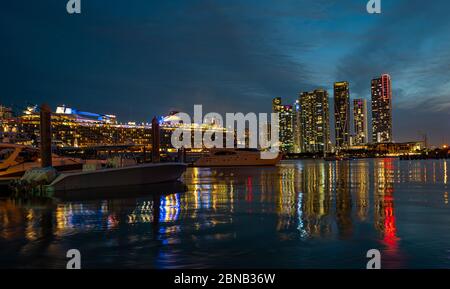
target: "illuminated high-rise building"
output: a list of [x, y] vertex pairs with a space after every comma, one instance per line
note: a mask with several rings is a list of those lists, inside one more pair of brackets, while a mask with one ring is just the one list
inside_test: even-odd
[[277, 97], [272, 100], [272, 112], [276, 113], [280, 113], [281, 111], [282, 106], [282, 102], [281, 97]]
[[272, 104], [272, 108], [273, 112], [279, 114], [279, 132], [280, 150], [283, 152], [293, 152], [294, 143], [293, 132], [294, 119], [293, 106], [291, 105], [283, 105], [280, 97], [278, 97], [273, 99]]
[[365, 99], [353, 99], [353, 116], [354, 132], [353, 145], [360, 145], [368, 143], [368, 133], [367, 103]]
[[280, 114], [280, 133], [281, 151], [284, 152], [292, 152], [293, 148], [293, 109], [292, 105], [283, 105], [282, 110]]
[[391, 77], [387, 74], [383, 74], [380, 78], [376, 78], [372, 80], [371, 84], [372, 106], [372, 141], [375, 143], [392, 142], [392, 100]]
[[349, 146], [350, 126], [350, 102], [349, 83], [345, 81], [343, 82], [338, 82], [334, 83], [334, 105], [335, 127], [335, 140], [337, 149], [345, 148]]
[[329, 116], [328, 93], [325, 89], [318, 89], [311, 92], [302, 92], [299, 99], [301, 110], [301, 130], [302, 152], [326, 152], [330, 151], [330, 145], [331, 147], [330, 139]]
[[294, 104], [293, 109], [294, 109], [293, 114], [293, 124], [294, 126], [293, 131], [293, 152], [296, 153], [301, 153], [302, 151], [302, 135], [301, 110], [300, 99], [297, 99]]

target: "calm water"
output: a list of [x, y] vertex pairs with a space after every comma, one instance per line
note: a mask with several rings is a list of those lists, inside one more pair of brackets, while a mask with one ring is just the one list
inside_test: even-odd
[[346, 268], [365, 268], [367, 250], [374, 248], [381, 250], [383, 268], [450, 268], [450, 214], [448, 181], [450, 165], [449, 160], [400, 161], [393, 159], [375, 159], [338, 162], [308, 161], [286, 162], [275, 168], [253, 168], [189, 169], [183, 177], [188, 191], [158, 196], [147, 192], [134, 193], [126, 198], [104, 199], [85, 201], [26, 201], [0, 199], [0, 267], [41, 268], [65, 268], [67, 250], [73, 248], [81, 250], [83, 268]]

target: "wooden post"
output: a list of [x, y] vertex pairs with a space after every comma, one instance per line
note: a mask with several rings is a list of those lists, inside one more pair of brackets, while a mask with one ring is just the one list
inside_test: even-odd
[[46, 167], [52, 167], [52, 159], [51, 142], [52, 138], [51, 131], [51, 108], [46, 104], [42, 104], [40, 108], [40, 141], [41, 163], [41, 167], [45, 168]]
[[152, 121], [152, 162], [155, 163], [159, 163], [160, 161], [160, 130], [159, 123], [156, 117], [154, 117]]
[[177, 152], [177, 158], [179, 163], [184, 163], [184, 158], [183, 149], [185, 148], [181, 147], [183, 148], [179, 148]]
[[143, 163], [146, 163], [147, 157], [146, 146], [144, 143], [143, 152]]
[[185, 147], [180, 147], [182, 148], [178, 149], [178, 162], [183, 163], [187, 162], [186, 161], [186, 151]]
[[154, 236], [158, 236], [159, 232], [159, 223], [160, 215], [161, 207], [160, 209], [161, 195], [158, 193], [154, 194], [153, 193], [152, 212], [153, 221], [152, 224], [153, 234]]

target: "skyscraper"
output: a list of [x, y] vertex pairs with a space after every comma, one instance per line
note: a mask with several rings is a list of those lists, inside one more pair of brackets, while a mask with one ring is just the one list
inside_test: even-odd
[[354, 132], [354, 145], [358, 145], [367, 144], [368, 140], [367, 107], [367, 103], [365, 99], [353, 99], [353, 110]]
[[273, 112], [279, 114], [279, 132], [280, 150], [283, 152], [293, 152], [293, 109], [292, 105], [282, 105], [281, 99], [282, 98], [278, 97], [273, 99], [272, 104], [272, 108]]
[[330, 140], [329, 117], [328, 92], [323, 89], [317, 89], [312, 92], [304, 92], [300, 94], [299, 100], [301, 108], [301, 130], [302, 152], [326, 152], [330, 151]]
[[293, 108], [294, 109], [293, 114], [293, 126], [294, 124], [293, 133], [293, 152], [296, 153], [300, 153], [303, 151], [302, 148], [302, 130], [301, 111], [300, 98], [298, 98], [295, 102]]
[[350, 125], [350, 102], [349, 83], [345, 81], [346, 82], [338, 82], [334, 83], [334, 105], [335, 127], [335, 134], [336, 148], [338, 149], [345, 148], [349, 146]]
[[279, 113], [281, 110], [282, 103], [281, 98], [282, 97], [277, 97], [272, 100], [272, 112], [277, 113]]
[[392, 142], [392, 100], [391, 77], [387, 74], [383, 74], [380, 78], [376, 78], [372, 80], [371, 84], [372, 106], [372, 141], [375, 143]]

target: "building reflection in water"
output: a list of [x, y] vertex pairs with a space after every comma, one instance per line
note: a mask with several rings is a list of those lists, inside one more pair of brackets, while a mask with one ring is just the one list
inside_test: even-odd
[[[358, 227], [360, 223], [371, 224], [385, 248], [386, 254], [395, 257], [399, 252], [399, 240], [396, 221], [394, 186], [401, 183], [428, 182], [445, 184], [443, 202], [448, 206], [448, 161], [422, 162], [401, 162], [393, 159], [381, 159], [329, 162], [310, 160], [282, 164], [275, 168], [249, 168], [243, 169], [231, 168], [205, 169], [193, 168], [188, 170], [184, 177], [187, 188], [187, 192], [170, 194], [86, 202], [38, 203], [25, 204], [12, 200], [0, 200], [0, 240], [13, 240], [24, 239], [30, 242], [46, 239], [48, 245], [56, 237], [62, 237], [85, 231], [112, 231], [143, 224], [151, 224], [153, 239], [161, 241], [162, 245], [180, 243], [182, 234], [189, 235], [192, 240], [226, 240], [236, 238], [236, 230], [243, 230], [240, 218], [243, 213], [257, 217], [264, 215], [266, 219], [276, 221], [262, 224], [266, 232], [273, 231], [278, 238], [291, 238], [310, 239], [315, 238], [340, 239], [361, 238]], [[169, 257], [160, 252], [159, 258]], [[207, 234], [197, 234], [209, 230]]]
[[282, 168], [279, 172], [279, 176], [278, 189], [274, 190], [279, 192], [277, 198], [277, 205], [276, 209], [279, 216], [277, 227], [277, 230], [282, 230], [287, 229], [295, 224], [296, 220], [297, 205], [298, 199], [298, 195], [296, 192], [296, 188], [295, 184], [296, 176], [298, 172], [295, 168], [290, 167], [288, 168]]
[[[300, 166], [281, 166], [279, 176], [279, 186], [274, 189], [279, 192], [277, 206], [279, 217], [277, 230], [287, 229], [291, 226], [293, 220], [297, 220], [297, 227], [302, 238], [309, 237], [329, 237], [336, 233], [337, 238], [345, 239], [354, 238], [354, 222], [370, 222], [369, 214], [371, 201], [370, 188], [370, 163], [366, 161], [317, 162], [307, 161]], [[393, 159], [374, 160], [373, 190], [374, 208], [374, 228], [383, 235], [383, 242], [392, 252], [397, 246], [398, 238], [396, 234], [396, 228], [394, 206], [394, 170]], [[337, 232], [332, 232], [335, 227]]]
[[348, 161], [335, 162], [335, 171], [336, 178], [334, 184], [333, 182], [336, 201], [336, 221], [338, 230], [338, 234], [340, 238], [346, 239], [351, 237], [353, 232], [352, 207], [352, 196], [350, 190], [350, 162]]
[[[447, 165], [448, 160], [443, 160], [443, 171], [444, 177], [443, 175], [443, 180], [445, 187], [446, 190], [449, 188], [447, 188], [448, 182], [448, 163]], [[449, 200], [448, 191], [444, 191], [444, 204], [447, 205], [449, 204]]]
[[448, 173], [447, 164], [447, 160], [443, 160], [443, 172], [444, 170], [443, 176], [444, 174], [443, 179], [444, 185], [447, 185], [448, 181]]
[[[47, 232], [37, 232], [37, 228], [49, 228], [56, 235], [70, 234], [72, 230], [82, 231], [97, 230], [114, 230], [122, 222], [130, 225], [142, 223], [157, 223], [165, 228], [165, 224], [177, 222], [181, 219], [191, 219], [196, 221], [198, 230], [218, 224], [232, 223], [236, 205], [242, 196], [243, 201], [251, 205], [245, 207], [252, 213], [252, 203], [263, 203], [267, 205], [257, 207], [262, 213], [270, 213], [270, 203], [276, 204], [274, 209], [278, 216], [276, 231], [289, 230], [293, 228], [299, 232], [301, 237], [325, 237], [331, 235], [335, 224], [339, 238], [350, 238], [353, 233], [353, 210], [358, 221], [367, 221], [370, 201], [369, 190], [369, 164], [365, 162], [338, 162], [306, 161], [292, 165], [284, 165], [271, 169], [264, 169], [254, 172], [233, 174], [234, 170], [216, 169], [218, 170], [193, 168], [187, 178], [187, 192], [162, 195], [155, 198], [108, 200], [96, 202], [70, 202], [57, 204], [50, 208], [37, 210], [36, 206], [26, 209], [12, 201], [2, 201], [1, 219], [3, 228], [0, 232], [3, 239], [15, 238], [22, 233], [29, 240], [33, 240]], [[374, 220], [376, 229], [384, 233], [386, 242], [394, 247], [396, 238], [395, 220], [393, 206], [393, 168], [392, 160], [386, 159], [374, 163]], [[224, 213], [219, 216], [213, 214], [211, 218], [198, 220], [199, 211], [220, 211]], [[24, 222], [23, 232], [5, 230], [9, 226], [18, 227]], [[124, 208], [132, 208], [130, 212], [124, 214]], [[158, 232], [168, 233], [159, 228]], [[42, 226], [46, 221], [50, 225]]]
[[178, 194], [170, 194], [172, 195], [168, 195], [161, 197], [160, 198], [160, 210], [159, 221], [162, 222], [173, 222], [178, 220], [180, 211], [180, 195]]
[[358, 161], [353, 163], [351, 169], [351, 185], [356, 189], [355, 195], [355, 199], [356, 213], [357, 219], [361, 222], [367, 221], [369, 214], [370, 198], [369, 194], [370, 178], [369, 163], [365, 162]]
[[305, 230], [302, 235], [305, 236], [328, 236], [331, 232], [331, 222], [330, 215], [332, 198], [331, 197], [331, 182], [334, 175], [328, 163], [321, 162], [321, 163], [312, 165], [308, 164], [304, 167], [301, 176], [301, 186], [298, 190], [302, 192], [302, 203], [301, 207], [303, 212], [302, 216]]
[[46, 201], [38, 200], [31, 203], [17, 200], [4, 199], [6, 200], [0, 200], [0, 237], [5, 240], [11, 240], [21, 238], [25, 239], [29, 241], [33, 241], [46, 238], [51, 239], [54, 237], [53, 226], [52, 207], [52, 203]]
[[388, 259], [400, 261], [399, 256], [399, 240], [397, 233], [396, 220], [394, 206], [394, 189], [395, 167], [394, 159], [389, 158], [378, 160], [376, 160], [374, 167], [374, 220], [375, 228], [379, 231], [382, 236], [382, 241], [385, 246], [385, 249], [382, 254]]

